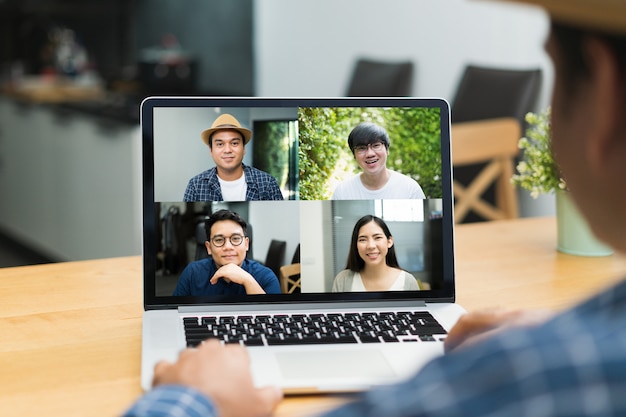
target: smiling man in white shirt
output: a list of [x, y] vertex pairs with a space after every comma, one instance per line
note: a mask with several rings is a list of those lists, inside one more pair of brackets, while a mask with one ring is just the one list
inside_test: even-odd
[[386, 164], [389, 153], [390, 141], [387, 131], [382, 127], [374, 123], [364, 122], [356, 126], [350, 133], [348, 137], [348, 144], [358, 165], [362, 172], [349, 178], [338, 185], [333, 193], [332, 200], [387, 199], [424, 199], [425, 195], [418, 182], [407, 176], [387, 168]]

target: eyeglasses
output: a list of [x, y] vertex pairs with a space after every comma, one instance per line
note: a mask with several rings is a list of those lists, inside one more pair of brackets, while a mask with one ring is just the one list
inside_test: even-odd
[[385, 147], [384, 143], [380, 142], [370, 143], [372, 144], [362, 145], [358, 145], [353, 148], [354, 152], [359, 154], [363, 154], [367, 152], [369, 148], [376, 152], [380, 151]]
[[234, 234], [229, 237], [227, 237], [219, 235], [215, 236], [211, 239], [211, 243], [215, 246], [217, 247], [221, 247], [225, 245], [225, 244], [228, 239], [233, 246], [237, 246], [241, 245], [245, 237], [246, 236], [238, 234]]

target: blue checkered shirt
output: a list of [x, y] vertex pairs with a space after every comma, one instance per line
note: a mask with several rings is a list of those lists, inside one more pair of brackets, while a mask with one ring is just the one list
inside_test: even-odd
[[126, 412], [125, 417], [143, 416], [158, 417], [199, 417], [216, 416], [217, 412], [212, 404], [207, 398], [197, 391], [187, 387], [172, 385], [162, 385], [146, 393]]
[[[413, 377], [400, 384], [377, 388], [362, 394], [353, 401], [328, 413], [326, 417], [384, 416], [389, 417], [434, 416], [480, 416], [485, 417], [526, 416], [531, 417], [626, 416], [626, 283], [622, 283], [572, 310], [563, 313], [539, 327], [510, 330], [481, 343], [435, 359]], [[155, 416], [159, 414], [144, 413], [128, 416]], [[196, 401], [207, 401], [200, 394]]]
[[[267, 173], [258, 169], [242, 164], [247, 188], [245, 197], [246, 201], [261, 200], [283, 200], [282, 194], [276, 179]], [[223, 201], [219, 180], [217, 174], [217, 169], [214, 167], [195, 176], [189, 180], [183, 199], [184, 202], [213, 201]]]

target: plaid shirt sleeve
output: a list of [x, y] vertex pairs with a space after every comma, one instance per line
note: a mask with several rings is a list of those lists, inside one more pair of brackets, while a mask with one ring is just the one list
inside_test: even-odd
[[621, 285], [562, 315], [539, 327], [511, 330], [485, 342], [436, 359], [415, 376], [403, 383], [379, 388], [364, 393], [355, 401], [328, 413], [325, 417], [382, 416], [406, 417], [415, 416], [487, 416], [491, 417], [528, 416], [574, 417], [579, 416], [626, 416], [626, 289], [626, 285]]
[[215, 168], [212, 168], [199, 174], [190, 179], [184, 193], [183, 202], [209, 201], [222, 201], [222, 195]]
[[250, 201], [255, 200], [283, 200], [283, 197], [277, 181], [273, 176], [265, 172], [250, 166], [243, 165], [247, 185], [246, 200]]
[[217, 412], [215, 408], [208, 398], [197, 391], [193, 389], [181, 386], [173, 385], [160, 386], [146, 393], [127, 410], [123, 417], [210, 417], [217, 416]]
[[[626, 283], [622, 283], [574, 309], [561, 314], [542, 326], [510, 330], [479, 344], [439, 358], [431, 362], [413, 377], [399, 384], [380, 387], [363, 393], [352, 402], [327, 413], [326, 417], [360, 417], [475, 416], [502, 417], [515, 416], [538, 417], [626, 416], [626, 303]], [[215, 410], [207, 399], [197, 392], [178, 387], [156, 388], [137, 402], [125, 417], [180, 416], [214, 416]]]

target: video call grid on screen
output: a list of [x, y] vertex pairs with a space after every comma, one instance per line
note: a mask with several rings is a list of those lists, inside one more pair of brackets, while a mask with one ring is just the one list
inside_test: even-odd
[[[184, 267], [205, 255], [203, 229], [198, 226], [207, 214], [223, 208], [238, 212], [249, 224], [250, 249], [246, 257], [265, 263], [272, 240], [284, 242], [284, 254], [279, 263], [285, 265], [297, 262], [301, 265], [301, 287], [291, 294], [254, 296], [266, 301], [303, 300], [331, 299], [394, 298], [448, 298], [453, 272], [443, 261], [444, 252], [452, 250], [443, 229], [451, 226], [451, 217], [450, 192], [449, 142], [440, 139], [449, 135], [448, 105], [440, 100], [399, 99], [371, 100], [357, 106], [348, 99], [338, 100], [338, 105], [321, 106], [314, 99], [304, 105], [289, 105], [289, 99], [255, 106], [254, 98], [248, 106], [241, 106], [241, 100], [232, 100], [233, 106], [206, 106], [207, 102], [182, 99], [174, 107], [167, 101], [143, 111], [141, 123], [151, 123], [152, 132], [144, 130], [145, 176], [153, 175], [153, 189], [147, 189], [144, 202], [153, 206], [154, 224], [146, 224], [146, 243], [151, 233], [156, 241], [153, 248], [148, 243], [144, 249], [148, 255], [145, 267], [154, 269], [155, 283], [146, 288], [146, 295], [165, 302], [171, 299], [172, 292]], [[284, 201], [205, 201], [183, 202], [183, 194], [190, 178], [215, 166], [208, 147], [201, 139], [200, 133], [211, 126], [217, 117], [225, 113], [233, 115], [244, 127], [253, 131], [252, 138], [245, 148], [243, 164], [266, 171], [277, 180]], [[352, 230], [357, 220], [367, 214], [382, 218], [391, 231], [399, 266], [413, 275], [419, 283], [421, 290], [360, 293], [331, 293], [334, 278], [346, 265]], [[386, 167], [415, 179], [424, 191], [425, 199], [333, 200], [333, 189], [345, 179], [361, 172], [347, 141], [350, 131], [361, 122], [370, 122], [384, 127], [391, 138]], [[184, 297], [183, 302], [243, 302], [242, 297]]]

